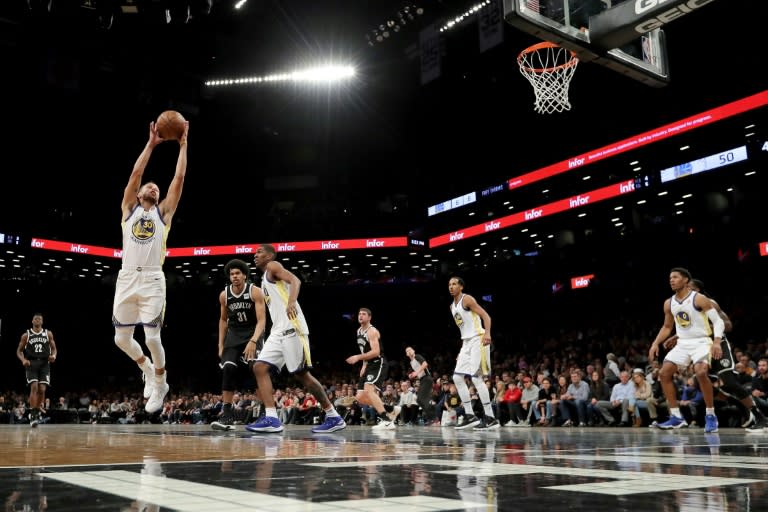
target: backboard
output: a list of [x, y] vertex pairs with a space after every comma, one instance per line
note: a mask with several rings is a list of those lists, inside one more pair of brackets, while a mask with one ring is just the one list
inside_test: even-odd
[[[666, 41], [661, 25], [647, 21], [643, 23], [635, 23], [627, 9], [633, 12], [637, 3], [646, 4], [659, 2], [651, 0], [504, 0], [504, 15], [507, 22], [523, 31], [540, 38], [557, 44], [575, 52], [580, 61], [597, 63], [654, 87], [662, 87], [670, 81], [668, 66]], [[648, 27], [648, 31], [640, 33], [636, 31], [637, 27]], [[683, 0], [667, 0], [667, 4], [672, 3]], [[714, 0], [696, 0], [702, 2]]]

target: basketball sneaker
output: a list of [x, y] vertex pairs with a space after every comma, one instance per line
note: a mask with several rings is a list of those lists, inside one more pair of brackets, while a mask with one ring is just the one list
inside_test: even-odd
[[211, 423], [211, 426], [214, 430], [231, 431], [235, 430], [234, 421], [232, 415], [223, 416], [218, 420]]
[[676, 429], [682, 428], [688, 426], [686, 420], [680, 417], [675, 416], [671, 416], [668, 420], [662, 423], [658, 423], [655, 427], [663, 430]]
[[709, 414], [705, 416], [705, 433], [714, 433], [718, 432], [718, 422], [717, 417], [713, 414]]
[[154, 385], [154, 379], [150, 377], [149, 379], [146, 374], [142, 371], [142, 379], [144, 382], [143, 397], [148, 400], [151, 396]]
[[376, 425], [372, 427], [372, 430], [392, 430], [396, 429], [396, 426], [393, 420], [380, 420], [379, 421]]
[[262, 433], [278, 433], [284, 431], [284, 426], [277, 417], [263, 416], [254, 422], [246, 425], [245, 429], [251, 432]]
[[161, 383], [156, 383], [152, 390], [151, 395], [145, 406], [145, 411], [150, 414], [160, 411], [163, 406], [163, 400], [169, 390], [169, 386], [166, 381]]
[[464, 421], [460, 424], [454, 427], [457, 430], [462, 430], [471, 428], [476, 426], [480, 424], [481, 420], [474, 415], [470, 414], [471, 415], [464, 415]]
[[492, 418], [488, 419], [486, 418], [473, 428], [473, 430], [494, 430], [500, 428], [500, 423], [496, 418]]
[[757, 421], [752, 411], [749, 411], [748, 414], [747, 418], [742, 422], [741, 427], [744, 428], [748, 428], [754, 425]]
[[757, 420], [755, 424], [748, 428], [746, 428], [746, 432], [751, 434], [760, 433], [768, 433], [768, 418], [764, 417], [759, 420]]
[[344, 420], [341, 416], [327, 416], [326, 414], [325, 420], [322, 424], [315, 426], [312, 430], [313, 433], [329, 433], [337, 431], [345, 428], [346, 424]]

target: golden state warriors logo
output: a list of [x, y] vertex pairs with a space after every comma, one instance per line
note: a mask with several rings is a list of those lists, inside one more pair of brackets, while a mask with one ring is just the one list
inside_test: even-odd
[[155, 223], [152, 219], [144, 218], [140, 218], [132, 225], [132, 235], [138, 240], [142, 241], [150, 239], [155, 235], [156, 229]]
[[691, 326], [691, 319], [689, 315], [686, 311], [679, 311], [676, 315], [675, 320], [677, 325], [681, 328], [685, 329]]
[[460, 314], [459, 313], [455, 313], [457, 314], [454, 314], [454, 318], [455, 322], [458, 327], [462, 327], [464, 322]]

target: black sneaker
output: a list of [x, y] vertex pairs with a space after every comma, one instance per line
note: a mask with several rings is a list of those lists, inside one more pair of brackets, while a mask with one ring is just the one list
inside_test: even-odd
[[757, 421], [754, 425], [746, 429], [746, 433], [768, 433], [768, 418], [764, 417]]
[[486, 419], [488, 418], [484, 419], [479, 425], [475, 426], [473, 430], [491, 430], [500, 428], [500, 422], [495, 418]]
[[746, 418], [742, 418], [742, 422], [741, 427], [743, 428], [747, 428], [751, 427], [756, 424], [757, 420], [752, 412], [753, 411], [748, 411]]
[[235, 430], [234, 421], [232, 416], [222, 416], [220, 419], [211, 423], [211, 426], [214, 430], [231, 431]]
[[464, 415], [464, 421], [456, 426], [455, 429], [459, 430], [468, 429], [476, 426], [480, 424], [481, 420], [474, 415]]

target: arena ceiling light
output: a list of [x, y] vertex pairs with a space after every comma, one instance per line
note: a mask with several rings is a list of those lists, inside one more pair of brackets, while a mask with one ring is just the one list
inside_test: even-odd
[[214, 79], [206, 81], [205, 85], [211, 87], [258, 84], [275, 82], [312, 83], [324, 83], [329, 84], [348, 80], [354, 77], [356, 73], [355, 68], [351, 66], [332, 65], [297, 70], [290, 72], [266, 75], [234, 78], [226, 78]]
[[410, 23], [414, 22], [416, 16], [420, 16], [424, 14], [424, 8], [414, 3], [408, 3], [399, 10], [395, 14], [376, 26], [375, 28], [365, 34], [366, 41], [369, 46], [373, 46], [378, 43], [382, 43], [392, 35], [399, 32]]
[[491, 0], [483, 0], [485, 1], [476, 4], [471, 7], [466, 11], [454, 17], [445, 23], [438, 31], [443, 32], [451, 29], [462, 23], [464, 20], [474, 15], [482, 9], [491, 4]]

